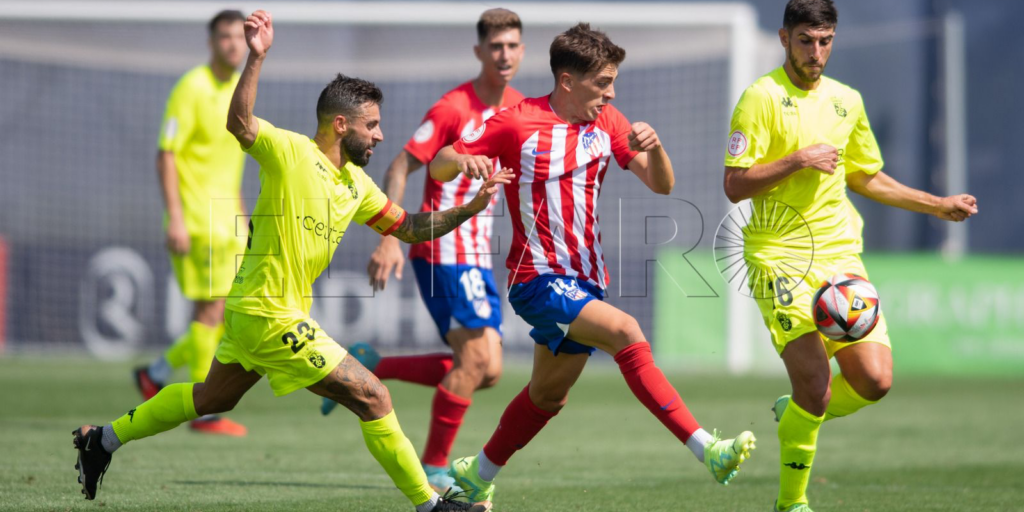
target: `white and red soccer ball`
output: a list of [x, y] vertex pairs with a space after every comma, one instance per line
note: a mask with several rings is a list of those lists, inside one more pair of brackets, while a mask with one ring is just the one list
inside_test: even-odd
[[853, 274], [844, 273], [835, 275], [822, 284], [814, 295], [812, 302], [812, 315], [819, 332], [831, 340], [848, 342], [857, 341], [868, 335], [878, 323], [881, 313], [880, 299], [875, 288], [867, 279]]

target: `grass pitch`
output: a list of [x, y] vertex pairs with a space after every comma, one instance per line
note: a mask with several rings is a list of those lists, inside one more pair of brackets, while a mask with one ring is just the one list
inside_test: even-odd
[[[412, 509], [365, 449], [355, 417], [340, 408], [327, 419], [318, 414], [319, 399], [306, 391], [275, 399], [264, 381], [254, 387], [230, 416], [250, 427], [248, 438], [232, 439], [193, 434], [186, 427], [125, 446], [115, 457], [95, 503], [84, 501], [77, 485], [71, 431], [84, 422], [106, 423], [139, 403], [127, 365], [48, 357], [0, 358], [0, 511], [408, 511]], [[758, 449], [729, 487], [716, 485], [702, 466], [632, 396], [613, 366], [595, 359], [573, 391], [568, 407], [499, 475], [495, 509], [502, 512], [553, 511], [769, 511], [777, 489], [778, 447], [770, 406], [788, 388], [784, 380], [759, 378], [699, 378], [667, 373], [705, 428], [717, 427], [730, 435], [746, 428], [758, 435]], [[898, 377], [893, 390], [886, 400], [855, 415], [824, 425], [809, 493], [816, 511], [1024, 511], [1023, 380], [964, 381]], [[475, 454], [490, 435], [505, 405], [527, 382], [527, 368], [509, 369], [498, 388], [477, 394], [452, 455]], [[424, 444], [432, 389], [388, 381], [402, 426], [419, 451]]]

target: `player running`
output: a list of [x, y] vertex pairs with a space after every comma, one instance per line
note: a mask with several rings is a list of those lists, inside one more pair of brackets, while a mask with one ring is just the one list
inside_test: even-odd
[[[494, 386], [501, 374], [501, 307], [491, 268], [490, 241], [497, 193], [483, 212], [444, 237], [410, 247], [410, 256], [420, 292], [444, 342], [450, 346], [454, 355], [442, 354], [382, 358], [366, 343], [350, 347], [350, 353], [380, 379], [396, 379], [435, 387], [430, 426], [422, 462], [432, 487], [443, 490], [454, 484], [448, 473], [448, 457], [474, 391]], [[391, 164], [384, 178], [384, 192], [398, 205], [404, 196], [407, 176], [431, 161], [439, 150], [472, 132], [491, 116], [522, 101], [523, 96], [508, 85], [518, 69], [524, 50], [521, 40], [522, 22], [514, 12], [498, 8], [484, 11], [477, 24], [478, 43], [473, 50], [481, 64], [480, 75], [448, 92], [426, 113], [421, 125]], [[463, 204], [475, 196], [482, 182], [464, 176], [445, 184], [426, 175], [421, 213]], [[383, 236], [367, 267], [373, 289], [383, 290], [392, 271], [401, 280], [404, 258], [397, 239]], [[329, 413], [337, 403], [324, 398], [322, 412]]]
[[[234, 235], [234, 220], [245, 213], [240, 191], [244, 165], [244, 155], [235, 139], [223, 128], [231, 98], [239, 77], [237, 70], [245, 56], [244, 17], [240, 11], [227, 10], [219, 13], [209, 22], [210, 63], [191, 69], [177, 82], [168, 99], [158, 146], [157, 168], [166, 209], [167, 246], [179, 288], [184, 296], [193, 302], [193, 316], [189, 329], [150, 365], [135, 370], [135, 381], [144, 399], [150, 399], [168, 382], [174, 369], [188, 365], [190, 382], [203, 382], [208, 372], [219, 340], [223, 332], [224, 303], [236, 271], [236, 256], [244, 252], [243, 241]], [[208, 415], [190, 421], [190, 428], [198, 432], [242, 436], [246, 434], [245, 426], [215, 415]]]
[[383, 139], [380, 124], [381, 91], [370, 82], [338, 75], [322, 92], [317, 103], [318, 130], [313, 139], [279, 128], [253, 115], [259, 71], [274, 38], [270, 13], [258, 10], [245, 21], [245, 37], [251, 52], [231, 101], [226, 127], [260, 165], [261, 193], [254, 208], [244, 257], [226, 304], [225, 331], [209, 374], [204, 383], [168, 385], [151, 399], [104, 427], [85, 425], [74, 431], [80, 481], [87, 499], [93, 499], [113, 453], [122, 444], [164, 432], [200, 415], [228, 411], [265, 374], [276, 396], [303, 388], [340, 402], [358, 416], [367, 448], [419, 512], [466, 510], [481, 512], [491, 508], [488, 503], [474, 505], [449, 501], [431, 490], [412, 446], [399, 425], [386, 388], [309, 318], [313, 280], [327, 267], [350, 222], [368, 225], [378, 232], [413, 244], [441, 236], [488, 206], [500, 183], [509, 183], [510, 170], [494, 174], [470, 203], [442, 211], [409, 215], [391, 202], [363, 171], [375, 145]]
[[[819, 427], [826, 420], [849, 415], [883, 398], [891, 388], [892, 358], [884, 315], [870, 335], [856, 342], [835, 342], [818, 334], [812, 315], [812, 297], [819, 283], [840, 272], [868, 277], [859, 255], [862, 249], [862, 219], [848, 199], [846, 188], [881, 203], [960, 222], [978, 212], [975, 197], [965, 194], [941, 198], [906, 187], [881, 171], [884, 164], [858, 91], [822, 75], [830, 55], [837, 22], [837, 11], [831, 0], [789, 0], [779, 36], [786, 53], [785, 63], [747, 88], [733, 112], [724, 183], [725, 193], [733, 203], [752, 197], [756, 214], [790, 207], [805, 220], [813, 238], [813, 258], [806, 276], [784, 274], [782, 259], [797, 257], [809, 262], [812, 254], [796, 252], [784, 238], [746, 229], [744, 255], [753, 275], [767, 275], [774, 292], [756, 300], [772, 340], [786, 367], [793, 388], [792, 395], [779, 398], [774, 406], [781, 449], [780, 489], [773, 511], [810, 512], [806, 491], [813, 464]], [[835, 357], [842, 372], [831, 377], [829, 359]]]
[[550, 63], [556, 87], [549, 96], [531, 98], [492, 117], [476, 131], [440, 151], [429, 167], [432, 178], [450, 182], [461, 173], [475, 178], [486, 177], [493, 169], [493, 157], [514, 170], [515, 178], [505, 189], [514, 231], [511, 250], [506, 263], [509, 270], [509, 300], [517, 314], [533, 326], [531, 334], [536, 343], [531, 383], [508, 405], [495, 432], [477, 456], [458, 459], [451, 466], [451, 475], [471, 500], [491, 500], [494, 490], [493, 480], [512, 455], [527, 444], [567, 402], [568, 393], [596, 348], [612, 354], [632, 392], [707, 468], [718, 483], [728, 483], [754, 447], [754, 435], [745, 431], [734, 439], [720, 440], [700, 427], [672, 385], [655, 365], [649, 345], [635, 318], [603, 301], [609, 278], [602, 252], [595, 205], [612, 156], [657, 194], [669, 194], [674, 184], [673, 167], [655, 131], [644, 122], [632, 124], [609, 103], [615, 96], [614, 83], [626, 51], [612, 43], [606, 35], [582, 23], [557, 36], [550, 47]]

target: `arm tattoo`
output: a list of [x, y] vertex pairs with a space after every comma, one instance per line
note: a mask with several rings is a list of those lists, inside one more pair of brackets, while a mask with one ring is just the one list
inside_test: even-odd
[[373, 375], [350, 355], [346, 355], [340, 364], [332, 372], [327, 379], [324, 388], [329, 394], [329, 398], [346, 407], [364, 421], [379, 419], [379, 411], [384, 410], [390, 411], [392, 407], [388, 391], [378, 378]]
[[445, 235], [470, 218], [474, 215], [463, 205], [439, 212], [424, 212], [413, 214], [407, 214], [402, 224], [391, 234], [398, 239], [411, 244], [432, 240]]

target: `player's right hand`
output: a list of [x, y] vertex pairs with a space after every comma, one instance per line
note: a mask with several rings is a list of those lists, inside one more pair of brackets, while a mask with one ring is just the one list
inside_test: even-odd
[[397, 238], [387, 236], [382, 238], [381, 242], [371, 256], [367, 270], [370, 280], [370, 285], [375, 292], [384, 290], [390, 275], [394, 270], [395, 278], [402, 280], [402, 272], [405, 258]]
[[190, 238], [186, 227], [183, 221], [180, 220], [176, 221], [172, 221], [168, 224], [167, 233], [167, 238], [166, 243], [168, 250], [175, 254], [182, 255], [188, 253], [190, 248]]
[[493, 165], [492, 161], [489, 157], [482, 155], [459, 155], [457, 161], [459, 171], [472, 179], [488, 179], [493, 172]]
[[272, 19], [270, 13], [262, 10], [257, 10], [247, 18], [244, 24], [245, 37], [248, 46], [253, 54], [257, 56], [264, 56], [272, 44], [274, 35], [272, 23]]
[[838, 164], [838, 150], [834, 147], [828, 144], [816, 144], [804, 148], [800, 150], [801, 158], [801, 168], [812, 168], [826, 173], [832, 176]]

